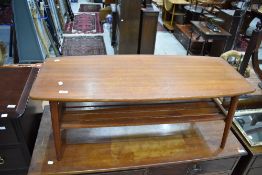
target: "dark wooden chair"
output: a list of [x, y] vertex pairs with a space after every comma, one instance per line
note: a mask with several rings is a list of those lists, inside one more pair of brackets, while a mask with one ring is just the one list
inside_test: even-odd
[[[259, 66], [259, 64], [262, 64], [262, 61], [258, 59], [258, 55], [259, 49], [261, 43], [262, 37], [262, 24], [260, 23], [258, 23], [256, 27], [257, 27], [253, 32], [251, 37], [247, 48], [242, 62], [240, 68], [239, 72], [243, 75], [247, 67], [250, 60], [251, 58], [252, 60], [252, 65], [255, 72], [261, 81], [262, 81], [262, 71]], [[262, 88], [262, 82], [260, 82], [259, 85], [260, 88]]]

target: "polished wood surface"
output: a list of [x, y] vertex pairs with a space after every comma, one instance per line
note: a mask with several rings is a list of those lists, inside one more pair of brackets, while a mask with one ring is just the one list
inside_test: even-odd
[[63, 113], [61, 120], [61, 129], [78, 128], [91, 128], [100, 127], [121, 126], [125, 126], [148, 125], [157, 124], [180, 123], [202, 121], [221, 120], [225, 119], [225, 116], [220, 109], [212, 100], [200, 101], [199, 100], [194, 102], [164, 103], [158, 104], [119, 104], [119, 106], [100, 106], [96, 107], [92, 105], [85, 107], [67, 107]]
[[194, 30], [195, 28], [197, 33], [198, 32], [203, 37], [209, 39], [222, 39], [222, 40], [227, 38], [227, 37], [231, 36], [231, 34], [222, 28], [220, 27], [217, 28], [222, 32], [214, 32], [210, 30], [207, 26], [207, 22], [199, 21], [191, 21], [191, 23]]
[[[149, 171], [144, 172], [155, 172], [153, 168], [160, 170], [162, 166], [177, 167], [175, 171], [163, 174], [177, 174], [182, 175], [179, 172], [182, 167], [191, 163], [194, 165], [202, 165], [203, 172], [216, 172], [219, 167], [223, 170], [231, 171], [233, 167], [232, 163], [236, 162], [239, 156], [247, 154], [244, 149], [231, 132], [229, 132], [228, 141], [223, 149], [220, 149], [220, 142], [224, 125], [223, 121], [189, 123], [185, 124], [140, 126], [130, 127], [123, 127], [63, 130], [64, 139], [67, 144], [65, 145], [64, 158], [60, 161], [56, 160], [55, 150], [53, 146], [54, 143], [51, 126], [51, 122], [49, 109], [46, 109], [44, 113], [37, 139], [29, 171], [29, 175], [49, 174], [77, 174], [119, 171], [119, 175], [134, 169], [142, 172], [149, 167]], [[132, 171], [132, 175], [137, 174]]]
[[28, 66], [24, 67], [20, 65], [16, 66], [9, 65], [9, 66], [0, 67], [0, 89], [1, 93], [0, 102], [0, 174], [3, 175], [25, 175], [28, 170], [33, 149], [35, 142], [38, 129], [42, 113], [41, 103], [29, 99], [29, 93], [32, 86], [33, 82], [37, 75], [38, 69]]
[[[47, 59], [40, 71], [31, 91], [30, 96], [34, 99], [57, 101], [146, 101], [175, 100], [232, 96], [253, 92], [254, 88], [236, 71], [230, 65], [220, 58], [204, 57], [172, 56], [152, 56], [138, 55], [130, 56], [123, 55], [119, 56], [96, 56], [74, 57], [67, 57], [52, 59]], [[61, 87], [58, 83], [62, 83]]]

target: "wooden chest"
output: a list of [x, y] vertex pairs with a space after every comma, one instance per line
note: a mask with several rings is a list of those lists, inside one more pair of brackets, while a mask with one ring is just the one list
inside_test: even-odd
[[40, 102], [28, 100], [28, 96], [33, 82], [37, 74], [38, 70], [37, 68], [27, 67], [0, 67], [0, 87], [1, 91], [0, 106], [0, 174], [8, 175], [9, 174], [26, 174], [28, 169], [34, 145], [39, 124], [41, 117], [41, 106]]
[[224, 121], [204, 122], [198, 122], [190, 124], [171, 124], [143, 126], [117, 127], [67, 130], [63, 133], [66, 143], [63, 159], [59, 161], [56, 160], [54, 145], [52, 134], [51, 123], [49, 108], [46, 108], [43, 115], [29, 171], [29, 175], [51, 174], [79, 174], [102, 175], [205, 175], [230, 175], [241, 156], [246, 155], [246, 152], [238, 141], [230, 131], [228, 141], [224, 149], [219, 148], [222, 135], [221, 131], [224, 126]]

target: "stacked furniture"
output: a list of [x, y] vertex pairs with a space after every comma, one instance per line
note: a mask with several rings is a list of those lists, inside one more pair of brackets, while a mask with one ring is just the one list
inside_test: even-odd
[[117, 3], [111, 6], [112, 10], [113, 21], [111, 37], [114, 48], [116, 54], [139, 54], [140, 52], [144, 54], [154, 54], [154, 50], [156, 34], [158, 17], [158, 10], [152, 6], [151, 1], [147, 1], [135, 0], [132, 1], [128, 0], [122, 0]]
[[42, 113], [41, 107], [41, 103], [35, 101], [29, 100], [28, 102], [28, 97], [31, 87], [36, 76], [39, 68], [25, 67], [2, 67], [0, 70], [1, 81], [0, 82], [1, 96], [0, 103], [1, 101], [0, 110], [0, 174], [4, 174], [6, 175], [13, 174], [18, 175], [27, 174], [28, 169], [40, 121]]
[[[180, 42], [184, 47], [184, 48], [189, 50], [189, 52], [193, 54], [197, 54], [208, 53], [209, 56], [220, 56], [222, 53], [231, 49], [235, 46], [236, 41], [242, 21], [244, 14], [241, 10], [226, 10], [218, 8], [211, 9], [202, 7], [201, 4], [196, 6], [190, 5], [184, 7], [188, 10], [186, 24], [182, 24], [176, 23], [174, 25], [174, 35]], [[221, 18], [225, 23], [218, 25], [222, 28], [219, 30], [223, 30], [231, 34], [227, 38], [224, 32], [218, 32], [214, 33], [214, 32], [210, 30], [206, 30], [207, 26], [203, 25], [197, 30], [192, 30], [197, 28], [196, 26], [192, 26], [191, 23], [192, 20], [197, 21], [202, 21], [207, 22], [206, 17], [207, 13], [215, 17]], [[202, 53], [201, 50], [205, 44], [205, 49]], [[190, 40], [192, 40], [190, 48], [189, 44]], [[215, 1], [214, 4], [210, 4], [216, 6]], [[200, 32], [205, 30], [207, 32]], [[192, 38], [190, 37], [192, 32]], [[217, 2], [218, 4], [222, 2]]]

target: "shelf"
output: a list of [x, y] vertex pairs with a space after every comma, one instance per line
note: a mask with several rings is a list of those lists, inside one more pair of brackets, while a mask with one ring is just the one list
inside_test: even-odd
[[[194, 100], [196, 101], [184, 101], [173, 103], [151, 104], [125, 105], [125, 104], [118, 106], [85, 106], [73, 106], [65, 108], [65, 109], [62, 115], [61, 127], [62, 129], [75, 128], [88, 128], [101, 127], [124, 126], [149, 125], [156, 124], [184, 123], [189, 122], [202, 121], [221, 120], [225, 118], [220, 109], [215, 103], [210, 100], [202, 101]], [[77, 105], [82, 104], [78, 103]]]

